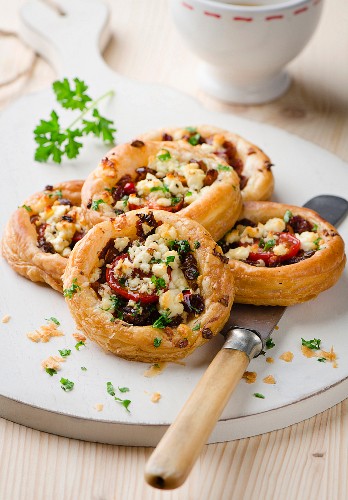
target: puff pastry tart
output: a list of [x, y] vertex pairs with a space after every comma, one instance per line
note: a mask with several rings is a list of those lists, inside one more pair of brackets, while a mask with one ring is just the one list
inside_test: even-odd
[[185, 142], [145, 142], [137, 140], [129, 144], [123, 144], [114, 148], [102, 160], [97, 169], [89, 175], [82, 189], [82, 204], [90, 221], [93, 225], [116, 215], [141, 208], [158, 209], [170, 212], [180, 212], [181, 216], [190, 218], [199, 222], [216, 238], [222, 237], [230, 226], [229, 218], [236, 220], [241, 210], [242, 206], [238, 175], [225, 161]]
[[35, 282], [45, 282], [58, 291], [62, 291], [62, 284], [61, 277], [64, 271], [68, 258], [74, 246], [84, 235], [90, 227], [84, 217], [80, 204], [83, 181], [76, 180], [61, 183], [54, 186], [48, 185], [44, 190], [29, 197], [22, 206], [13, 213], [7, 224], [2, 242], [2, 253], [13, 269], [21, 275], [26, 277]]
[[259, 305], [278, 305], [287, 306], [313, 299], [321, 292], [333, 286], [341, 275], [345, 265], [344, 243], [334, 227], [310, 209], [270, 202], [246, 202], [241, 218], [219, 243], [224, 253], [230, 260], [230, 266], [234, 274], [236, 293], [235, 302]]
[[226, 161], [236, 171], [240, 178], [240, 187], [242, 195], [244, 201], [251, 200], [268, 200], [271, 196], [274, 186], [274, 179], [271, 170], [272, 165], [268, 156], [264, 154], [262, 150], [238, 135], [216, 127], [205, 125], [195, 127], [177, 128], [170, 128], [157, 130], [143, 134], [138, 138], [142, 140], [162, 140], [171, 141], [184, 140], [193, 145], [200, 145], [202, 149], [208, 152], [213, 153]]
[[123, 358], [147, 362], [172, 361], [184, 357], [218, 333], [228, 319], [234, 296], [233, 277], [226, 258], [222, 255], [221, 250], [204, 228], [194, 221], [182, 218], [169, 212], [144, 210], [130, 212], [94, 226], [72, 253], [63, 277], [66, 300], [78, 327], [91, 339], [107, 350]]

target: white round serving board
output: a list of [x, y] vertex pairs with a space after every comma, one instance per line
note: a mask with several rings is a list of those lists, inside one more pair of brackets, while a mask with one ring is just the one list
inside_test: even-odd
[[[159, 376], [150, 379], [143, 375], [150, 365], [126, 361], [106, 353], [90, 342], [80, 351], [75, 350], [74, 325], [62, 296], [47, 286], [35, 284], [19, 276], [1, 258], [1, 317], [10, 314], [12, 320], [0, 326], [1, 372], [0, 383], [0, 415], [13, 421], [41, 430], [69, 437], [114, 444], [154, 446], [179, 411], [208, 365], [223, 343], [223, 338], [215, 338], [180, 364], [169, 364]], [[102, 106], [103, 112], [114, 120], [118, 129], [117, 142], [129, 141], [141, 133], [153, 128], [178, 125], [212, 124], [237, 132], [257, 144], [269, 154], [273, 162], [276, 185], [273, 200], [300, 205], [317, 194], [332, 194], [347, 197], [348, 165], [333, 155], [299, 138], [272, 127], [247, 121], [232, 115], [209, 112], [189, 97], [162, 86], [145, 84], [129, 80], [111, 71], [100, 58], [99, 49], [105, 40], [98, 35], [106, 35], [107, 10], [104, 4], [83, 0], [71, 0], [67, 2], [58, 1], [67, 14], [61, 18], [41, 2], [32, 2], [23, 9], [23, 37], [54, 64], [61, 76], [85, 78], [93, 97], [113, 88], [117, 95]], [[310, 417], [338, 403], [348, 395], [348, 345], [346, 331], [348, 322], [347, 289], [347, 270], [336, 286], [309, 303], [288, 308], [273, 336], [276, 346], [267, 353], [275, 359], [274, 365], [267, 364], [263, 356], [252, 361], [249, 370], [258, 372], [257, 382], [249, 385], [242, 380], [224, 411], [208, 442], [220, 442], [254, 435], [284, 427]], [[83, 178], [93, 169], [106, 151], [105, 147], [90, 139], [78, 159], [57, 165], [34, 163], [33, 158], [35, 146], [32, 132], [39, 119], [48, 117], [55, 104], [51, 90], [22, 98], [0, 115], [1, 150], [1, 231], [11, 213], [30, 194], [58, 181]], [[301, 338], [321, 338], [323, 348], [329, 350], [332, 344], [338, 354], [338, 368], [301, 355]], [[65, 336], [36, 344], [27, 339], [26, 334], [42, 325], [51, 316], [58, 318]], [[72, 353], [58, 374], [51, 377], [41, 368], [41, 361], [63, 348], [72, 348]], [[127, 386], [131, 391], [124, 396], [132, 400], [129, 413], [106, 392], [106, 384], [109, 380], [116, 386]], [[74, 390], [66, 394], [60, 387], [60, 376], [75, 381]], [[281, 361], [278, 356], [285, 351], [291, 351], [295, 354], [292, 364]], [[270, 373], [276, 378], [276, 385], [267, 385], [261, 380]], [[340, 231], [347, 241], [348, 223], [348, 219], [340, 226]], [[162, 397], [158, 403], [153, 403], [150, 396], [157, 391]], [[103, 412], [96, 412], [95, 404], [104, 404]], [[255, 391], [264, 394], [266, 399], [254, 398]]]

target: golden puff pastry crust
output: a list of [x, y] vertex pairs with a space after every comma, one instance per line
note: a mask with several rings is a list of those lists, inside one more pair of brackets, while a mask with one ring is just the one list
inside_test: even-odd
[[204, 228], [196, 222], [169, 212], [141, 210], [129, 212], [114, 219], [97, 224], [75, 248], [71, 255], [63, 277], [66, 300], [77, 326], [86, 336], [106, 350], [126, 359], [147, 362], [173, 361], [185, 357], [220, 331], [228, 319], [234, 296], [233, 276], [227, 262], [218, 246]]
[[2, 241], [2, 254], [14, 270], [19, 274], [35, 282], [45, 282], [57, 291], [62, 291], [62, 282], [61, 277], [63, 273], [71, 250], [73, 238], [77, 241], [89, 227], [80, 208], [83, 180], [74, 180], [56, 184], [55, 186], [47, 186], [44, 190], [29, 197], [12, 215], [7, 224]]
[[214, 126], [206, 125], [200, 125], [195, 127], [173, 128], [164, 128], [146, 133], [139, 136], [139, 139], [146, 141], [151, 140], [186, 140], [193, 144], [205, 144], [206, 150], [217, 154], [233, 167], [240, 177], [240, 185], [243, 201], [258, 201], [267, 200], [271, 197], [274, 187], [274, 178], [271, 169], [272, 165], [269, 157], [258, 147], [237, 134], [225, 130]]
[[219, 243], [224, 253], [230, 260], [230, 265], [234, 276], [236, 292], [235, 302], [258, 305], [274, 305], [287, 306], [310, 300], [336, 283], [344, 269], [346, 258], [344, 251], [344, 242], [333, 226], [310, 209], [272, 202], [246, 202], [240, 219]]
[[92, 225], [125, 212], [142, 208], [157, 209], [180, 213], [181, 217], [187, 217], [201, 223], [217, 240], [227, 231], [231, 220], [236, 220], [242, 208], [242, 200], [240, 192], [238, 175], [227, 163], [215, 156], [185, 142], [145, 142], [137, 140], [129, 144], [122, 144], [109, 151], [97, 168], [87, 178], [82, 190], [82, 205]]

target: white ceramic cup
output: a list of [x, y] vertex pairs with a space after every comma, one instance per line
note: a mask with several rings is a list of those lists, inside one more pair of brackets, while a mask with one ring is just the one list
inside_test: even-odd
[[171, 10], [174, 21], [179, 31], [186, 40], [189, 46], [204, 62], [199, 69], [199, 82], [204, 91], [213, 96], [226, 102], [250, 104], [261, 103], [275, 99], [286, 91], [290, 83], [290, 77], [284, 69], [287, 64], [298, 55], [308, 42], [314, 32], [319, 20], [324, 0], [255, 0], [254, 4], [245, 0], [228, 0], [224, 2], [212, 0], [171, 0]]

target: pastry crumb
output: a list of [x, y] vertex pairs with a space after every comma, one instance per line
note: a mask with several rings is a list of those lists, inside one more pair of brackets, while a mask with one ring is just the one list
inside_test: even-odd
[[286, 362], [292, 362], [294, 355], [291, 351], [286, 351], [288, 352], [284, 352], [281, 356], [280, 354], [279, 358], [280, 359]]
[[103, 411], [104, 405], [99, 403], [100, 404], [95, 404], [94, 408], [99, 412]]
[[273, 375], [269, 375], [263, 379], [263, 382], [267, 384], [276, 384], [276, 381]]
[[10, 321], [11, 317], [10, 315], [4, 315], [1, 321], [3, 323], [8, 323]]
[[27, 334], [28, 339], [32, 341], [37, 343], [41, 341], [41, 342], [45, 343], [49, 341], [52, 337], [57, 337], [64, 336], [64, 333], [62, 331], [58, 330], [57, 325], [53, 323], [48, 323], [50, 324], [40, 326], [39, 328], [34, 331]]
[[86, 338], [83, 334], [79, 333], [73, 333], [72, 336], [78, 341], [86, 342]]
[[279, 330], [279, 326], [277, 324], [274, 328], [274, 330]]
[[242, 377], [244, 380], [245, 378], [246, 383], [251, 384], [255, 382], [257, 378], [257, 374], [258, 373], [254, 372], [245, 371]]
[[317, 355], [313, 349], [311, 349], [306, 346], [302, 345], [301, 348], [302, 353], [305, 357], [309, 358], [317, 356]]
[[337, 355], [334, 350], [333, 345], [330, 350], [331, 351], [320, 350], [318, 351], [314, 350], [302, 345], [301, 348], [302, 353], [305, 357], [309, 358], [316, 357], [320, 359], [320, 360], [324, 360], [322, 358], [327, 361], [331, 363], [332, 363], [333, 368], [337, 368], [338, 367], [337, 360]]
[[60, 370], [60, 363], [66, 361], [65, 359], [59, 356], [49, 356], [47, 359], [42, 361], [41, 366], [45, 369], [52, 369], [57, 371]]
[[158, 403], [162, 396], [160, 393], [156, 392], [152, 394], [151, 398], [151, 402], [156, 403]]
[[274, 358], [270, 357], [266, 357], [266, 362], [272, 364], [270, 363], [274, 363]]

